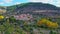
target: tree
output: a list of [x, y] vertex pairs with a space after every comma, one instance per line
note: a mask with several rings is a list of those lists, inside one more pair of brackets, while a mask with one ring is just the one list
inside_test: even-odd
[[14, 31], [15, 30], [13, 26], [9, 26], [11, 27], [7, 28], [5, 33], [7, 33], [12, 34]]
[[14, 22], [12, 23], [16, 22], [16, 18], [15, 20], [14, 16], [12, 16], [9, 18], [10, 22]]
[[8, 18], [5, 23], [3, 24], [7, 29], [10, 25], [10, 22]]
[[1, 34], [3, 34], [3, 33], [5, 29], [4, 25], [0, 25], [0, 28]]
[[15, 33], [21, 34], [25, 34], [27, 33], [23, 31], [25, 30], [23, 30], [18, 26], [16, 26], [15, 31]]

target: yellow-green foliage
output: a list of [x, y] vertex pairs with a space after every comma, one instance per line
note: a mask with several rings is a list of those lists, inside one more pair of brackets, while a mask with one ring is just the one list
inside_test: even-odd
[[39, 26], [43, 24], [46, 26], [50, 28], [58, 28], [58, 23], [57, 22], [55, 23], [51, 21], [49, 21], [49, 20], [44, 18], [44, 19], [39, 20], [37, 23], [38, 27]]
[[0, 20], [5, 18], [4, 17], [4, 16], [0, 16]]

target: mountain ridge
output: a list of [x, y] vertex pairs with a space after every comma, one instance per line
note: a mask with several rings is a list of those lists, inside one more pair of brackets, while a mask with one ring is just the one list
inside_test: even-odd
[[[54, 13], [60, 14], [60, 7], [57, 7], [53, 5], [45, 3], [38, 3], [30, 2], [28, 3], [24, 3], [16, 5], [10, 6], [9, 6], [5, 9], [7, 10], [6, 14], [11, 14], [9, 15], [16, 14], [21, 14], [25, 13], [34, 14], [44, 14], [42, 13], [40, 13], [42, 9], [42, 12], [45, 11], [50, 11], [51, 12], [50, 15], [51, 13], [54, 14], [52, 13], [56, 14]], [[35, 11], [40, 11], [40, 12], [33, 12]], [[47, 12], [43, 13], [45, 14], [47, 13], [48, 15], [48, 12]]]

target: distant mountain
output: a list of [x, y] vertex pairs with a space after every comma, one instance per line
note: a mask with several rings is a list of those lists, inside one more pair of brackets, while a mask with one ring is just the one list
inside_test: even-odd
[[23, 14], [23, 13], [27, 14], [27, 13], [35, 15], [40, 15], [53, 16], [58, 15], [59, 17], [60, 13], [60, 7], [57, 7], [53, 5], [45, 3], [42, 3], [38, 2], [40, 3], [36, 2], [30, 2], [28, 3], [24, 3], [16, 5], [10, 6], [9, 6], [5, 9], [7, 10], [6, 14], [12, 15], [13, 14]]
[[60, 10], [60, 8], [57, 7], [53, 5], [44, 3], [40, 3], [36, 2], [38, 3], [32, 2], [28, 3], [24, 3], [17, 5], [12, 6], [8, 7], [7, 6], [8, 10], [13, 9], [17, 10], [16, 11], [20, 9], [20, 10], [26, 8], [27, 9], [28, 8], [32, 8], [32, 9], [36, 8], [37, 11], [37, 9], [42, 10]]
[[[52, 13], [56, 14], [60, 14], [60, 7], [57, 7], [53, 5], [45, 3], [39, 3], [41, 2], [37, 3], [39, 2], [31, 2], [29, 3], [24, 3], [17, 5], [7, 7], [8, 15], [9, 13], [12, 14], [19, 14], [23, 13], [36, 14], [42, 14], [40, 13], [46, 14], [50, 14], [48, 13], [54, 14]], [[50, 12], [47, 12], [48, 10]], [[44, 12], [45, 10], [46, 12]]]

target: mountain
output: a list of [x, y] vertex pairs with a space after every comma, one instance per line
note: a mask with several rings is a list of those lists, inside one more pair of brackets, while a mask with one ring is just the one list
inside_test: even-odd
[[13, 15], [17, 14], [15, 15], [22, 14], [27, 14], [28, 13], [34, 15], [43, 15], [48, 16], [52, 16], [57, 17], [55, 16], [60, 16], [60, 7], [57, 7], [53, 5], [45, 3], [35, 2], [30, 2], [28, 3], [24, 3], [16, 5], [11, 6], [7, 6], [6, 9], [7, 12], [5, 14], [9, 15]]
[[51, 16], [58, 14], [56, 15], [60, 15], [60, 7], [57, 7], [53, 5], [45, 3], [35, 2], [32, 2], [28, 3], [24, 3], [17, 5], [7, 7], [7, 11], [9, 12], [6, 13], [10, 14], [8, 13], [13, 14], [20, 14], [25, 13], [34, 14], [35, 15], [36, 14], [41, 15], [39, 14], [47, 15], [51, 15], [49, 16], [53, 15]]
[[41, 10], [60, 10], [60, 8], [57, 7], [53, 5], [44, 3], [40, 3], [36, 2], [38, 3], [31, 2], [29, 3], [25, 3], [21, 4], [8, 7], [6, 8], [9, 10], [13, 10], [11, 11], [15, 10], [15, 11], [19, 10], [23, 10], [24, 8], [26, 9], [30, 8], [28, 9], [32, 8], [30, 9], [34, 9], [38, 10], [36, 9]]

